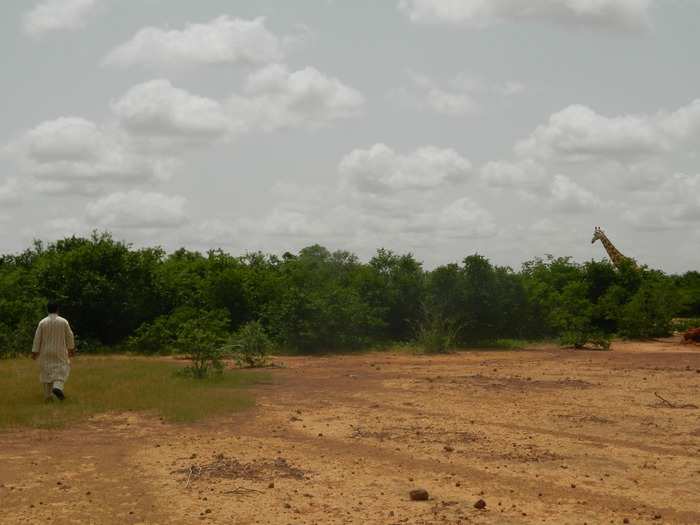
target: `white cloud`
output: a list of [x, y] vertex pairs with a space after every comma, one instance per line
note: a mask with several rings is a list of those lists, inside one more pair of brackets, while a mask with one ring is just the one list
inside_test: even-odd
[[34, 8], [25, 14], [23, 18], [23, 27], [26, 33], [32, 36], [37, 37], [47, 32], [59, 30], [74, 30], [84, 27], [88, 18], [95, 14], [103, 0], [44, 0], [36, 4]]
[[658, 118], [660, 130], [673, 140], [681, 142], [690, 141], [698, 141], [700, 138], [700, 99], [696, 99], [690, 103], [669, 114], [662, 113], [656, 117]]
[[261, 223], [259, 229], [264, 234], [274, 236], [313, 239], [318, 239], [329, 235], [331, 232], [328, 225], [323, 221], [319, 221], [319, 218], [303, 211], [299, 211], [281, 208], [272, 210], [264, 219]]
[[638, 194], [635, 201], [626, 204], [622, 216], [623, 220], [639, 231], [658, 231], [672, 229], [698, 230], [696, 226], [700, 225], [700, 174], [690, 175], [679, 173], [667, 177], [661, 183]]
[[443, 149], [428, 145], [408, 154], [399, 154], [386, 145], [379, 143], [366, 150], [358, 149], [351, 152], [342, 159], [339, 166], [339, 171], [345, 182], [361, 193], [384, 194], [399, 190], [426, 190], [463, 181], [470, 175], [472, 168], [470, 161], [451, 149]]
[[47, 191], [70, 191], [76, 187], [86, 184], [116, 184], [124, 182], [131, 182], [168, 179], [173, 168], [173, 161], [141, 155], [135, 152], [127, 137], [122, 136], [117, 130], [106, 129], [88, 120], [78, 117], [61, 117], [54, 120], [43, 122], [26, 133], [9, 148], [15, 153], [23, 170], [41, 181]]
[[112, 104], [112, 110], [124, 130], [152, 146], [175, 149], [190, 145], [195, 146], [257, 130], [272, 131], [282, 128], [322, 126], [334, 120], [357, 116], [364, 102], [362, 94], [313, 68], [291, 72], [283, 65], [273, 65], [250, 74], [246, 79], [243, 94], [234, 94], [223, 102], [195, 95], [174, 86], [166, 79], [157, 79], [134, 86], [123, 96]]
[[128, 41], [111, 51], [103, 60], [103, 65], [123, 67], [139, 66], [148, 67], [176, 67], [203, 64], [236, 64], [240, 63], [252, 65], [264, 64], [281, 60], [284, 56], [283, 43], [278, 37], [266, 28], [264, 18], [248, 20], [223, 15], [206, 23], [188, 24], [183, 30], [170, 30], [152, 27], [143, 28]]
[[491, 213], [481, 207], [473, 200], [467, 197], [463, 197], [449, 204], [443, 209], [433, 215], [426, 215], [426, 223], [432, 225], [432, 232], [440, 236], [455, 238], [481, 238], [495, 236], [497, 230]]
[[451, 89], [445, 89], [437, 82], [426, 75], [409, 70], [411, 85], [392, 90], [388, 96], [390, 101], [418, 110], [429, 110], [441, 115], [453, 117], [462, 117], [476, 113], [480, 107], [471, 93], [477, 90], [476, 86], [470, 83], [468, 85], [459, 78], [451, 82]]
[[656, 232], [675, 229], [679, 226], [677, 222], [669, 218], [666, 214], [660, 213], [658, 208], [650, 207], [644, 207], [634, 206], [636, 207], [626, 209], [621, 216], [623, 221], [631, 226], [636, 230], [648, 232]]
[[474, 113], [478, 107], [472, 97], [465, 93], [453, 93], [437, 88], [433, 88], [428, 91], [426, 95], [427, 105], [436, 112], [448, 116], [464, 116]]
[[244, 91], [246, 95], [234, 95], [228, 99], [226, 106], [231, 117], [236, 121], [247, 123], [250, 127], [271, 131], [282, 128], [295, 127], [316, 127], [324, 125], [333, 120], [355, 117], [359, 114], [364, 104], [364, 98], [361, 93], [337, 79], [326, 75], [311, 66], [291, 73], [285, 65], [273, 64], [248, 76]]
[[116, 192], [88, 204], [86, 208], [86, 217], [90, 223], [103, 228], [148, 229], [175, 228], [188, 222], [185, 210], [186, 198], [179, 196], [170, 196], [159, 193], [132, 190], [128, 192]]
[[15, 205], [19, 203], [21, 197], [21, 193], [19, 185], [19, 181], [15, 178], [9, 178], [4, 181], [0, 182], [0, 204], [6, 206]]
[[211, 99], [194, 95], [182, 89], [174, 87], [167, 79], [156, 79], [132, 87], [119, 99], [112, 104], [112, 110], [126, 130], [136, 135], [177, 139], [183, 139], [187, 141], [210, 141], [221, 137], [232, 130], [233, 124], [224, 112], [220, 103]]
[[484, 182], [491, 187], [504, 188], [512, 188], [530, 190], [537, 190], [542, 188], [547, 184], [549, 177], [547, 171], [542, 165], [535, 161], [530, 159], [524, 159], [516, 162], [500, 161], [495, 161], [487, 162], [481, 169], [481, 177]]
[[556, 175], [553, 180], [551, 185], [552, 207], [555, 211], [570, 213], [589, 212], [601, 206], [599, 198], [589, 191], [567, 177], [562, 175]]
[[574, 104], [551, 116], [547, 124], [539, 126], [530, 137], [516, 145], [516, 153], [522, 157], [536, 158], [546, 160], [560, 160], [570, 162], [578, 162], [599, 158], [632, 159], [660, 153], [668, 147], [651, 118], [644, 116], [635, 116], [605, 117], [584, 106]]
[[399, 0], [399, 8], [411, 21], [419, 23], [441, 23], [479, 27], [487, 26], [499, 21], [511, 21], [532, 19], [595, 27], [616, 27], [626, 29], [640, 29], [649, 27], [649, 16], [652, 0], [470, 0]]
[[391, 103], [415, 110], [427, 110], [443, 116], [456, 117], [464, 117], [478, 114], [484, 104], [483, 99], [489, 98], [493, 99], [493, 94], [502, 97], [511, 97], [522, 93], [525, 89], [524, 84], [516, 81], [496, 82], [462, 72], [447, 80], [436, 80], [424, 74], [413, 71], [407, 71], [411, 84], [390, 90], [387, 97]]
[[515, 151], [520, 157], [569, 162], [581, 162], [593, 160], [605, 160], [630, 162], [659, 155], [700, 139], [700, 100], [696, 100], [672, 113], [661, 112], [650, 115], [626, 115], [609, 117], [601, 115], [589, 108], [581, 105], [573, 105], [551, 115], [547, 123], [537, 127], [530, 136], [516, 145]]

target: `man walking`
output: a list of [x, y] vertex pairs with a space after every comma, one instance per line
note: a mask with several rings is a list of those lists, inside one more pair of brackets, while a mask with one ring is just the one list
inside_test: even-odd
[[67, 320], [59, 316], [59, 308], [58, 304], [51, 302], [47, 306], [48, 316], [41, 320], [38, 325], [33, 342], [32, 359], [39, 359], [40, 371], [40, 380], [44, 389], [45, 400], [51, 400], [53, 395], [61, 401], [65, 400], [64, 385], [70, 373], [70, 359], [74, 354], [75, 343], [73, 333]]

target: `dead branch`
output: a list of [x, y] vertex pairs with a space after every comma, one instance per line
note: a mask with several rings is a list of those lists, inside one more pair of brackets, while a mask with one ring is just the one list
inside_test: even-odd
[[244, 487], [238, 487], [234, 489], [225, 492], [222, 494], [230, 495], [234, 495], [249, 496], [253, 494], [262, 494], [262, 491], [257, 490]]
[[680, 405], [672, 403], [658, 394], [658, 393], [654, 392], [654, 395], [664, 403], [670, 408], [679, 409], [697, 409], [698, 407], [697, 405], [691, 404], [686, 404]]

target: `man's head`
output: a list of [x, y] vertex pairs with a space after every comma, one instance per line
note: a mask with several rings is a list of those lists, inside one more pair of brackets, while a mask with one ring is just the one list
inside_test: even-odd
[[57, 314], [59, 311], [59, 306], [57, 302], [50, 301], [47, 305], [47, 310], [49, 314]]

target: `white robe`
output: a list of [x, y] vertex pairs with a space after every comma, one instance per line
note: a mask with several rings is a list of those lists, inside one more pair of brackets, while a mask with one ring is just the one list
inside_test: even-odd
[[39, 354], [40, 376], [40, 383], [65, 382], [70, 372], [70, 362], [68, 351], [74, 349], [74, 335], [67, 320], [55, 314], [50, 314], [39, 322], [35, 335], [32, 352]]

